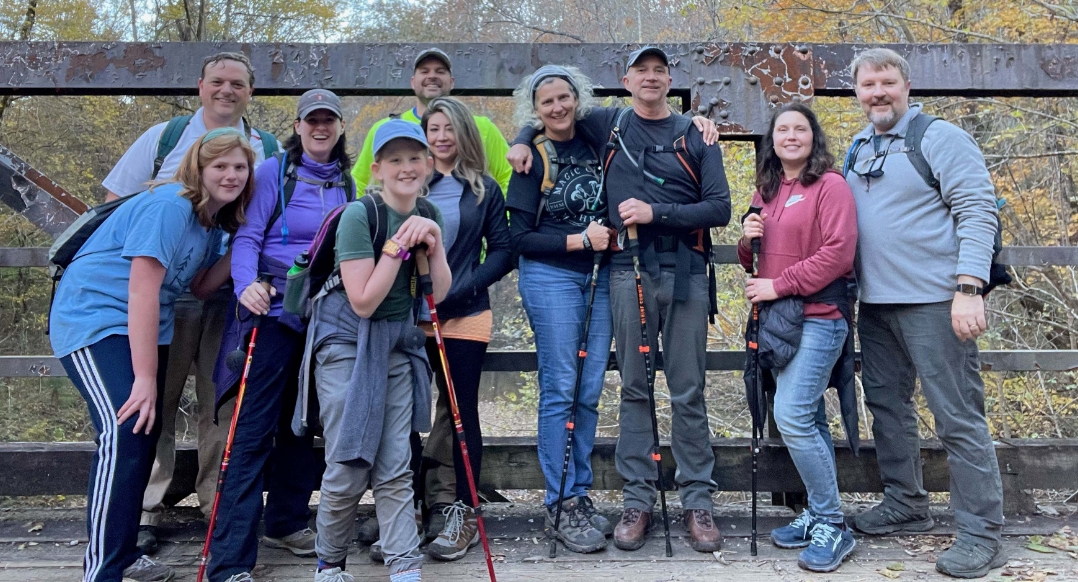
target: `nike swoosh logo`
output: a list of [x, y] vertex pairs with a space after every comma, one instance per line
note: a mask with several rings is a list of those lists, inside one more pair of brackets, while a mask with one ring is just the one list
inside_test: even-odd
[[784, 206], [787, 208], [806, 199], [801, 195], [795, 195], [790, 197], [787, 201]]

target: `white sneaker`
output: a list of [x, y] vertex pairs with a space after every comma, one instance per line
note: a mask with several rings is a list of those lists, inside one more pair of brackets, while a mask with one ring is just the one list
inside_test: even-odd
[[315, 573], [315, 582], [354, 582], [355, 580], [354, 576], [339, 567], [325, 569]]
[[254, 582], [253, 578], [249, 572], [243, 572], [241, 573], [235, 574], [228, 578], [225, 582]]

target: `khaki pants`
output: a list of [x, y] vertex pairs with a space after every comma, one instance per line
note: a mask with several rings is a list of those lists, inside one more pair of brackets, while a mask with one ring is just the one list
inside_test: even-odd
[[208, 516], [211, 509], [234, 401], [224, 404], [220, 409], [221, 426], [213, 423], [213, 405], [215, 397], [215, 385], [212, 377], [226, 319], [230, 291], [221, 290], [203, 302], [186, 293], [175, 304], [174, 338], [170, 347], [162, 399], [161, 432], [149, 482], [143, 495], [141, 525], [158, 525], [164, 507], [163, 500], [172, 480], [175, 467], [176, 421], [179, 404], [188, 376], [194, 366], [196, 395], [198, 403], [197, 421], [198, 433], [198, 475], [196, 479], [196, 490], [202, 512]]

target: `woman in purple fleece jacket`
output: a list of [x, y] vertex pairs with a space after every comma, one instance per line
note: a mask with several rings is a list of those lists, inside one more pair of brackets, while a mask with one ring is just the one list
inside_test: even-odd
[[[296, 401], [298, 371], [304, 344], [304, 326], [282, 310], [285, 275], [297, 255], [308, 248], [328, 212], [355, 198], [354, 186], [347, 174], [352, 162], [346, 151], [340, 101], [331, 91], [316, 89], [301, 95], [293, 134], [284, 145], [285, 153], [263, 163], [255, 173], [255, 193], [247, 212], [247, 220], [234, 237], [231, 268], [238, 302], [236, 310], [239, 319], [250, 321], [250, 314], [262, 315], [241, 413], [237, 422], [227, 486], [223, 488], [217, 525], [211, 542], [210, 581], [215, 582], [248, 582], [257, 557], [257, 526], [263, 510], [262, 496], [264, 477], [268, 491], [265, 507], [265, 546], [286, 549], [299, 556], [314, 556], [315, 533], [307, 527], [309, 516], [308, 505], [317, 475], [312, 448], [312, 436], [296, 437], [289, 428], [293, 409], [282, 404]], [[235, 391], [238, 385], [226, 380], [218, 383], [219, 402]], [[235, 340], [222, 344], [222, 353], [236, 348]], [[286, 199], [289, 183], [294, 183], [294, 193]], [[270, 283], [268, 292], [262, 282]]]

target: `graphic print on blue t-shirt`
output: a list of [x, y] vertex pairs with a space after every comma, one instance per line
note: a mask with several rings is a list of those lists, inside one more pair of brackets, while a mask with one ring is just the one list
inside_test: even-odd
[[605, 198], [601, 196], [599, 179], [592, 167], [565, 163], [560, 169], [555, 185], [547, 201], [546, 211], [556, 219], [583, 228], [593, 221], [604, 216], [606, 212]]

